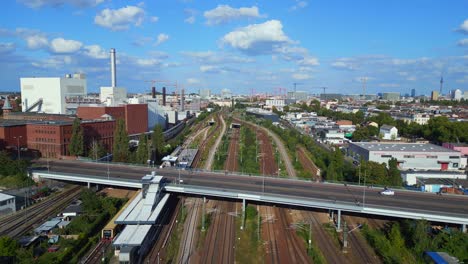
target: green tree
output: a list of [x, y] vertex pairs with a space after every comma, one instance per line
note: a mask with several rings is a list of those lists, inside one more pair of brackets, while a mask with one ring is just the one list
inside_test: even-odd
[[93, 140], [89, 149], [88, 153], [88, 157], [92, 159], [96, 160], [106, 155], [106, 151], [104, 147], [98, 141], [94, 140]]
[[14, 256], [16, 255], [16, 251], [19, 247], [17, 242], [13, 239], [9, 237], [5, 236], [1, 236], [0, 239], [0, 256]]
[[69, 152], [71, 156], [78, 156], [83, 155], [84, 147], [84, 141], [83, 130], [81, 126], [81, 122], [79, 118], [75, 118], [75, 119], [72, 125], [72, 135], [70, 141], [69, 148]]
[[163, 130], [162, 126], [158, 124], [154, 127], [152, 137], [152, 143], [153, 149], [155, 153], [155, 160], [158, 160], [163, 157], [162, 156], [164, 152], [165, 145], [165, 141], [164, 137]]
[[400, 186], [402, 185], [402, 181], [401, 174], [398, 168], [398, 164], [397, 159], [393, 158], [391, 158], [388, 162], [388, 184], [392, 186]]
[[126, 162], [128, 158], [129, 154], [129, 141], [125, 126], [125, 122], [122, 118], [117, 121], [117, 125], [114, 133], [113, 152], [113, 160], [117, 162]]
[[148, 147], [147, 136], [143, 134], [141, 134], [139, 138], [139, 142], [138, 147], [136, 153], [136, 163], [145, 164], [147, 164], [146, 163], [148, 159]]

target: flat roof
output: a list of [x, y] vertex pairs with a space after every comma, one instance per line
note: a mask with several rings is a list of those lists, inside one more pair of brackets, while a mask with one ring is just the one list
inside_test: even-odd
[[11, 195], [5, 194], [0, 192], [0, 201], [8, 200], [14, 198], [16, 197]]
[[152, 227], [152, 225], [127, 225], [123, 230], [118, 236], [113, 243], [114, 246], [141, 246], [141, 245]]
[[409, 151], [414, 152], [436, 152], [455, 153], [460, 154], [460, 152], [456, 151], [436, 145], [428, 143], [394, 143], [372, 142], [353, 142], [349, 143], [367, 150], [370, 151], [382, 151], [405, 152]]

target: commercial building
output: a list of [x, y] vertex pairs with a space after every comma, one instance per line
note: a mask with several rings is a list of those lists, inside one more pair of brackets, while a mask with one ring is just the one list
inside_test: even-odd
[[354, 142], [353, 142], [349, 144], [349, 154], [358, 160], [362, 158], [366, 161], [371, 161], [379, 163], [387, 163], [392, 158], [396, 158], [400, 169], [405, 170], [413, 169], [416, 170], [458, 170], [461, 166], [461, 153], [439, 146], [431, 144], [397, 143]]
[[464, 96], [463, 97], [463, 92], [459, 89], [457, 89], [453, 91], [452, 94], [452, 98], [453, 100], [460, 101]]
[[85, 74], [68, 74], [64, 77], [36, 78], [37, 77], [29, 78], [20, 78], [22, 105], [22, 112], [40, 112], [58, 114], [67, 114], [67, 98], [86, 96], [87, 94], [87, 86]]
[[431, 100], [433, 101], [437, 101], [439, 97], [439, 92], [437, 91], [432, 91], [431, 94]]
[[211, 90], [209, 89], [201, 89], [200, 92], [200, 98], [203, 99], [209, 99], [211, 96]]
[[258, 118], [262, 118], [270, 120], [273, 122], [279, 122], [279, 116], [276, 114], [272, 112], [257, 108], [247, 108], [246, 110], [246, 114], [248, 115], [252, 115]]
[[382, 99], [388, 101], [393, 101], [391, 102], [399, 101], [400, 99], [400, 93], [392, 92], [386, 92], [388, 93], [383, 93], [382, 95]]
[[414, 97], [412, 98], [416, 97], [416, 91], [413, 87], [413, 89], [411, 89], [411, 97]]
[[26, 129], [25, 122], [20, 120], [19, 121], [15, 120], [8, 120], [0, 119], [0, 150], [8, 148], [14, 149], [21, 148], [26, 146]]
[[16, 211], [16, 206], [15, 197], [13, 196], [2, 193], [0, 193], [0, 216], [11, 213]]
[[406, 182], [406, 185], [410, 185], [409, 186], [417, 184], [419, 180], [434, 179], [447, 179], [454, 180], [461, 179], [465, 179], [468, 177], [463, 172], [451, 171], [419, 171], [409, 170], [407, 171], [403, 171], [401, 174], [403, 182]]

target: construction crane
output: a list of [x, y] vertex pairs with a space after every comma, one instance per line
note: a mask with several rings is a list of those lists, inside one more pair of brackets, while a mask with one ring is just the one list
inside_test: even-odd
[[293, 83], [294, 87], [294, 92], [296, 92], [296, 86], [299, 85], [303, 85], [303, 83]]

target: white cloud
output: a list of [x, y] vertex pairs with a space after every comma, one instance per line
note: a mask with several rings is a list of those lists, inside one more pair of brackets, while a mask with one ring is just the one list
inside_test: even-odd
[[232, 63], [249, 63], [255, 61], [250, 58], [236, 56], [228, 53], [218, 53], [210, 51], [203, 51], [201, 52], [181, 52], [182, 55], [192, 58], [198, 62], [201, 63], [219, 64]]
[[99, 59], [104, 59], [109, 58], [109, 56], [104, 49], [103, 49], [98, 45], [89, 45], [84, 47], [84, 54], [92, 58]]
[[169, 35], [162, 33], [158, 35], [157, 37], [156, 44], [154, 45], [159, 45], [165, 42], [169, 39]]
[[195, 78], [189, 78], [188, 77], [187, 82], [189, 85], [199, 84], [200, 82], [200, 80]]
[[54, 56], [47, 59], [41, 61], [37, 61], [31, 62], [32, 67], [47, 69], [58, 69], [62, 68], [66, 65], [70, 65], [73, 61], [71, 57], [69, 56]]
[[17, 1], [31, 8], [38, 8], [50, 6], [53, 7], [59, 7], [68, 4], [72, 5], [76, 7], [83, 8], [89, 7], [96, 6], [99, 4], [104, 2], [104, 0], [19, 0]]
[[292, 79], [293, 78], [297, 80], [304, 80], [311, 79], [312, 77], [312, 76], [306, 73], [295, 73], [292, 75]]
[[68, 40], [61, 38], [56, 38], [51, 41], [50, 46], [50, 50], [55, 53], [72, 53], [77, 51], [81, 48], [83, 44], [81, 42], [74, 40]]
[[272, 52], [280, 46], [292, 42], [285, 34], [282, 29], [283, 27], [279, 20], [271, 20], [260, 24], [255, 24], [240, 28], [227, 34], [222, 38], [222, 42], [251, 55], [266, 54], [274, 53]]
[[135, 6], [128, 6], [118, 9], [106, 9], [102, 10], [100, 14], [96, 15], [94, 21], [97, 25], [114, 30], [112, 31], [126, 30], [132, 25], [139, 26], [144, 21], [145, 11], [141, 7]]
[[263, 15], [260, 15], [257, 7], [255, 6], [249, 7], [233, 8], [228, 5], [219, 5], [215, 8], [204, 12], [204, 16], [208, 25], [215, 25], [227, 23], [234, 20], [249, 18], [258, 18]]
[[458, 31], [465, 34], [468, 34], [468, 19], [467, 19], [459, 26]]
[[12, 52], [13, 51], [17, 48], [16, 47], [14, 43], [0, 43], [0, 53], [4, 53], [3, 54]]
[[352, 70], [356, 70], [358, 67], [354, 60], [353, 60], [349, 58], [342, 58], [337, 60], [332, 63], [331, 64], [332, 67], [337, 69]]
[[46, 35], [40, 34], [33, 34], [35, 35], [25, 36], [24, 39], [26, 40], [27, 46], [28, 48], [33, 49], [39, 49], [47, 47], [49, 45], [47, 37], [44, 36]]
[[464, 38], [466, 39], [463, 39], [457, 42], [457, 45], [460, 46], [468, 46], [468, 38]]
[[158, 22], [159, 21], [159, 17], [155, 16], [151, 16], [153, 17], [150, 17], [150, 21], [154, 23]]
[[298, 62], [300, 65], [311, 66], [318, 66], [319, 64], [319, 60], [317, 58], [313, 57], [306, 57], [304, 58]]
[[210, 73], [218, 72], [220, 71], [218, 67], [210, 65], [201, 65], [200, 67], [200, 71], [203, 72], [207, 72], [205, 73], [212, 72]]
[[145, 59], [143, 59], [139, 58], [135, 61], [137, 65], [144, 67], [149, 67], [159, 65], [161, 62], [158, 60], [153, 58]]
[[193, 9], [185, 9], [184, 11], [186, 18], [184, 21], [185, 23], [194, 24], [196, 20], [196, 16], [198, 12], [197, 10]]
[[296, 3], [294, 5], [290, 7], [290, 11], [294, 11], [304, 8], [309, 4], [307, 3], [309, 2], [305, 1], [296, 0]]

